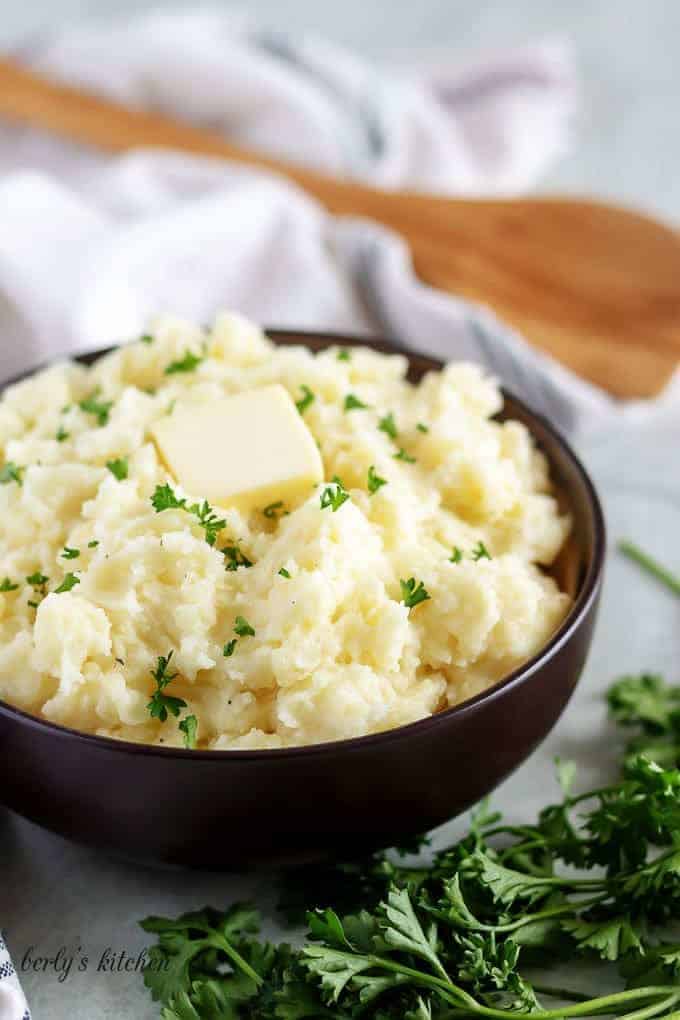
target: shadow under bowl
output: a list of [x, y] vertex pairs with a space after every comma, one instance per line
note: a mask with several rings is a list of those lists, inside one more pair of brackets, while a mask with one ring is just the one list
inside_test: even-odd
[[[501, 416], [524, 422], [549, 460], [554, 486], [573, 519], [572, 535], [554, 570], [560, 585], [572, 595], [573, 605], [563, 624], [539, 653], [490, 689], [464, 703], [417, 722], [378, 734], [312, 746], [260, 751], [197, 751], [141, 745], [85, 734], [36, 718], [0, 701], [0, 744], [3, 762], [0, 800], [15, 812], [67, 838], [138, 859], [172, 865], [226, 869], [264, 864], [285, 864], [382, 845], [431, 829], [466, 809], [488, 793], [528, 757], [557, 721], [575, 688], [589, 650], [603, 572], [605, 529], [600, 503], [588, 475], [561, 435], [545, 420], [508, 393]], [[334, 344], [349, 346], [365, 344], [391, 354], [397, 349], [388, 343], [327, 334], [271, 330], [271, 339], [280, 344], [302, 344], [317, 351]], [[442, 368], [440, 361], [409, 353], [409, 377], [416, 382], [425, 372]], [[79, 358], [91, 363], [99, 354]]]

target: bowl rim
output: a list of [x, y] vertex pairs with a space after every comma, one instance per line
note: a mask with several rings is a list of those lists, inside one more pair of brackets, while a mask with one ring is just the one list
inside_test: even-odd
[[[589, 612], [601, 586], [606, 550], [606, 526], [602, 506], [594, 485], [584, 465], [560, 430], [542, 414], [501, 385], [502, 394], [542, 427], [571, 463], [584, 487], [593, 521], [593, 549], [581, 587], [566, 617], [547, 643], [534, 655], [490, 687], [467, 700], [416, 721], [373, 733], [317, 743], [278, 748], [229, 749], [196, 749], [140, 743], [81, 731], [33, 715], [0, 699], [0, 714], [41, 733], [63, 739], [72, 739], [113, 753], [142, 755], [161, 759], [180, 758], [202, 761], [257, 761], [262, 763], [280, 758], [313, 757], [342, 752], [359, 751], [377, 745], [386, 745], [413, 736], [419, 736], [476, 712], [487, 703], [495, 701], [526, 681], [555, 657], [577, 630]], [[304, 346], [312, 338], [322, 341], [325, 346], [368, 346], [382, 353], [402, 355], [408, 359], [422, 358], [440, 369], [446, 364], [439, 358], [411, 350], [397, 342], [376, 336], [322, 330], [266, 327], [264, 333], [276, 343]], [[88, 364], [121, 347], [124, 343], [93, 350], [73, 353], [63, 358], [56, 358], [0, 383], [0, 395], [9, 387], [63, 360], [73, 360]]]

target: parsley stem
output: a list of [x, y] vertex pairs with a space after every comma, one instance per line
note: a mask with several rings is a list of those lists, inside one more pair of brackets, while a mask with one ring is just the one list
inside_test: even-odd
[[399, 974], [403, 974], [411, 978], [415, 984], [424, 985], [432, 988], [449, 1001], [457, 1001], [470, 1009], [476, 1011], [478, 1004], [474, 998], [463, 989], [452, 983], [448, 977], [445, 979], [392, 961], [383, 957], [371, 955], [367, 957], [377, 967]]
[[589, 995], [571, 990], [552, 986], [546, 986], [532, 982], [532, 988], [538, 993], [553, 998], [561, 999], [566, 1001], [581, 1002], [589, 1001]]
[[[620, 1020], [647, 1020], [652, 1017], [657, 1016], [665, 1012], [665, 1010], [676, 1005], [680, 996], [676, 993], [670, 995], [666, 998], [651, 1005], [624, 1015]], [[669, 1016], [679, 1016], [677, 1012]], [[667, 1013], [667, 1020], [671, 1020], [670, 1019]]]
[[263, 983], [263, 979], [261, 975], [251, 967], [248, 963], [233, 947], [227, 939], [218, 935], [211, 935], [205, 940], [205, 944], [208, 944], [224, 952], [232, 961], [238, 967], [260, 987]]
[[677, 595], [680, 596], [680, 577], [674, 574], [632, 542], [628, 540], [621, 540], [618, 545], [619, 551], [629, 559], [636, 563]]
[[[618, 1007], [633, 1004], [641, 999], [644, 1003], [650, 999], [657, 1000], [649, 1005], [660, 1006], [660, 1000], [665, 1004], [670, 997], [671, 1002], [679, 996], [678, 990], [670, 986], [647, 986], [614, 993], [596, 998], [589, 999], [574, 1005], [548, 1010], [540, 1010], [529, 1013], [525, 1012], [512, 1012], [513, 1020], [566, 1020], [573, 1017], [591, 1017], [597, 1014], [623, 1016]], [[507, 1010], [497, 1010], [477, 1003], [474, 1008], [476, 1015], [507, 1020], [508, 1014]], [[645, 1013], [646, 1017], [654, 1013]]]

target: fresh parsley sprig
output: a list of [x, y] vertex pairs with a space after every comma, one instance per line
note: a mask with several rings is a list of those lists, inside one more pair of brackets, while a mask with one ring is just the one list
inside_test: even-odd
[[156, 718], [161, 722], [165, 722], [170, 714], [178, 718], [181, 711], [187, 704], [183, 699], [165, 694], [166, 687], [178, 676], [178, 672], [170, 672], [170, 664], [173, 654], [172, 650], [165, 656], [159, 656], [155, 668], [150, 671], [156, 685], [150, 701], [147, 706], [151, 718]]
[[185, 498], [179, 498], [167, 482], [162, 485], [157, 485], [151, 498], [152, 507], [159, 513], [171, 509], [179, 509], [195, 516], [200, 526], [204, 529], [206, 541], [210, 546], [214, 546], [218, 535], [226, 526], [226, 519], [218, 517], [206, 499], [201, 503], [195, 503], [188, 506]]
[[344, 487], [340, 479], [337, 475], [333, 477], [332, 482], [323, 489], [320, 498], [320, 506], [322, 510], [330, 507], [333, 513], [337, 512], [344, 503], [350, 499], [350, 494]]
[[409, 610], [426, 601], [431, 598], [422, 581], [417, 581], [412, 577], [407, 580], [401, 579], [400, 582], [402, 600], [404, 604]]

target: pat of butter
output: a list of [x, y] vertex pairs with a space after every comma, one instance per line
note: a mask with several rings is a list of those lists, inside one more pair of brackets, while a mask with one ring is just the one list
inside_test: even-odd
[[203, 404], [177, 405], [171, 414], [157, 421], [152, 427], [152, 433], [165, 465], [185, 490], [191, 495], [225, 507], [235, 506], [246, 512], [281, 500], [286, 507], [308, 496], [313, 486], [323, 479], [323, 465], [318, 448], [288, 392], [279, 383]]

